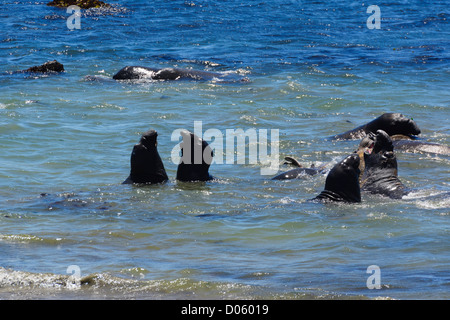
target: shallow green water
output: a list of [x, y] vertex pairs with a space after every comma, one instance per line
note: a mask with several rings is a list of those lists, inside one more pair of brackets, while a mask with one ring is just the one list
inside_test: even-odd
[[[448, 10], [441, 4], [424, 11], [418, 3], [387, 9], [382, 31], [370, 34], [358, 19], [366, 20], [365, 8], [353, 7], [349, 12], [339, 3], [299, 6], [293, 3], [251, 6], [214, 2], [200, 7], [177, 3], [136, 5], [122, 3], [117, 13], [84, 15], [81, 31], [65, 31], [65, 12], [21, 1], [0, 9], [5, 20], [0, 46], [3, 63], [0, 78], [0, 299], [63, 298], [214, 299], [334, 299], [356, 298], [449, 299], [449, 157], [442, 155], [398, 153], [399, 177], [413, 192], [400, 201], [365, 194], [361, 204], [324, 205], [307, 201], [322, 191], [326, 175], [288, 181], [272, 181], [259, 173], [263, 164], [212, 164], [210, 171], [218, 180], [205, 183], [176, 183], [176, 166], [170, 156], [178, 141], [171, 141], [171, 133], [178, 128], [194, 129], [194, 121], [202, 121], [203, 130], [251, 129], [279, 129], [280, 170], [290, 169], [282, 164], [284, 156], [294, 156], [307, 166], [324, 164], [328, 168], [356, 149], [358, 141], [328, 141], [324, 139], [367, 122], [385, 112], [400, 112], [416, 120], [426, 140], [449, 145], [448, 46], [442, 26]], [[117, 83], [108, 79], [126, 64], [188, 67], [205, 70], [234, 72], [250, 79], [247, 83], [183, 82]], [[130, 152], [142, 133], [151, 128], [158, 130], [158, 148], [170, 179], [167, 184], [141, 187], [120, 184], [128, 176]], [[63, 75], [36, 77], [8, 73], [56, 56], [67, 68]], [[381, 289], [367, 289], [368, 266], [377, 265], [381, 271]], [[32, 11], [44, 20], [33, 23], [26, 14]], [[146, 18], [157, 12], [166, 25]], [[324, 11], [332, 21], [333, 28], [322, 20]], [[142, 28], [159, 35], [158, 40], [143, 32]], [[74, 279], [68, 266], [78, 266]], [[248, 16], [262, 17], [251, 25]], [[168, 18], [183, 11], [176, 22]], [[196, 15], [204, 18], [189, 26]], [[275, 19], [290, 11], [286, 20]], [[98, 81], [86, 79], [87, 75], [96, 76]], [[236, 19], [224, 14], [235, 11]], [[339, 16], [329, 13], [335, 7]]]

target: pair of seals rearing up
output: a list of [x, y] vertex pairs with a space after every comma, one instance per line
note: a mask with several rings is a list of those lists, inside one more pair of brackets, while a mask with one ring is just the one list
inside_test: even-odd
[[[412, 139], [421, 132], [419, 128], [415, 122], [399, 113], [385, 113], [368, 123], [338, 135], [331, 137], [334, 140], [341, 140], [362, 139], [358, 148], [357, 153], [361, 155], [363, 154], [368, 145], [374, 142], [371, 138], [378, 130], [382, 130], [391, 136], [395, 136], [397, 140], [404, 139]], [[276, 180], [294, 179], [304, 175], [314, 175], [320, 173], [326, 173], [325, 167], [314, 168], [304, 168], [295, 160], [291, 160], [289, 161], [298, 167], [282, 173], [271, 179]], [[360, 164], [363, 165], [363, 160]]]
[[[168, 177], [157, 149], [157, 132], [154, 130], [149, 130], [142, 135], [140, 142], [133, 147], [130, 162], [131, 168], [129, 177], [122, 183], [127, 184], [151, 184], [160, 183], [168, 181]], [[183, 140], [180, 144], [182, 155], [178, 166], [176, 180], [187, 182], [194, 181], [208, 181], [214, 179], [209, 173], [209, 169], [213, 155], [213, 151], [207, 142], [187, 130], [180, 131]], [[201, 161], [197, 158], [201, 151]]]
[[[407, 192], [404, 186], [398, 178], [397, 171], [397, 160], [394, 152], [394, 148], [410, 152], [428, 152], [432, 153], [450, 155], [450, 150], [447, 146], [415, 140], [409, 140], [420, 134], [420, 130], [415, 122], [399, 113], [385, 113], [371, 122], [339, 135], [334, 136], [333, 139], [350, 139], [363, 138], [355, 152], [359, 157], [359, 185], [361, 190], [398, 199], [403, 197]], [[293, 179], [307, 175], [325, 174], [326, 170], [322, 167], [303, 168], [297, 160], [286, 158], [290, 163], [300, 167], [281, 173], [271, 179], [280, 180]], [[331, 181], [336, 180], [336, 185], [344, 188], [344, 194], [346, 189], [343, 183], [339, 184], [339, 178], [332, 178], [342, 175], [344, 164], [338, 163], [329, 174]], [[339, 197], [335, 195], [327, 197], [325, 193], [317, 199], [327, 198], [329, 200], [354, 202], [358, 197], [355, 191], [353, 197], [343, 194]], [[333, 183], [329, 182], [327, 186], [332, 187]], [[338, 191], [341, 188], [332, 188]], [[352, 160], [353, 165], [357, 160]], [[357, 185], [352, 185], [353, 190]]]
[[[399, 199], [407, 193], [404, 186], [398, 177], [397, 162], [394, 152], [392, 140], [387, 133], [382, 130], [378, 130], [376, 135], [370, 135], [370, 138], [364, 144], [364, 153], [355, 153], [347, 157], [332, 168], [327, 176], [324, 190], [313, 200], [324, 201], [353, 202], [361, 202], [361, 190], [374, 194], [381, 194], [392, 198]], [[375, 143], [370, 143], [372, 139]]]

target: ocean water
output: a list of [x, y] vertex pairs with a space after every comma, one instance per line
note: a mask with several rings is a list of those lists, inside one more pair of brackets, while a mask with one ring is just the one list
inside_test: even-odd
[[[210, 171], [217, 179], [206, 183], [180, 183], [175, 180], [177, 166], [171, 155], [178, 142], [170, 137], [179, 128], [194, 130], [194, 122], [201, 122], [203, 131], [214, 129], [224, 133], [229, 129], [279, 130], [279, 171], [290, 169], [282, 163], [285, 156], [295, 156], [306, 166], [313, 164], [329, 168], [356, 149], [359, 141], [330, 141], [325, 138], [370, 121], [385, 112], [399, 112], [415, 119], [427, 141], [449, 145], [449, 9], [446, 1], [378, 1], [380, 29], [370, 29], [367, 24], [369, 3], [346, 1], [128, 1], [114, 0], [110, 9], [82, 10], [79, 29], [70, 30], [66, 22], [72, 13], [46, 6], [46, 1], [0, 1], [0, 299], [450, 299], [450, 181], [450, 158], [445, 155], [397, 152], [400, 178], [412, 192], [401, 201], [365, 194], [359, 204], [320, 204], [308, 201], [323, 190], [326, 175], [276, 182], [260, 172], [265, 163], [251, 163], [246, 152], [237, 154], [246, 163], [212, 164]], [[171, 181], [162, 185], [138, 186], [120, 184], [129, 174], [130, 153], [141, 134], [150, 128], [159, 131], [158, 148]], [[110, 78], [125, 65], [186, 68], [223, 73], [245, 81], [145, 81], [137, 83], [117, 82]], [[55, 59], [64, 64], [66, 72], [56, 75], [39, 75], [16, 72]], [[372, 279], [379, 279], [380, 288], [370, 289]]]

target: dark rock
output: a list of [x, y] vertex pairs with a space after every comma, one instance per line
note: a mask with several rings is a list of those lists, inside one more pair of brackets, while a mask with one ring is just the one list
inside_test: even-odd
[[24, 72], [45, 73], [52, 72], [65, 72], [64, 67], [62, 64], [55, 60], [51, 61], [49, 61], [39, 66], [35, 66], [28, 69], [24, 70]]
[[94, 8], [105, 7], [109, 7], [109, 5], [102, 1], [96, 0], [54, 0], [46, 4], [49, 6], [51, 6], [65, 8], [71, 5], [76, 5], [81, 8], [84, 9]]

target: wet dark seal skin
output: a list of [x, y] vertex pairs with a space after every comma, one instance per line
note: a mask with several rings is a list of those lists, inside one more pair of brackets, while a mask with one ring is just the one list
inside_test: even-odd
[[381, 130], [378, 130], [376, 135], [374, 147], [372, 153], [365, 153], [364, 158], [365, 167], [361, 179], [361, 190], [375, 194], [379, 194], [387, 196], [391, 198], [398, 199], [402, 198], [407, 192], [405, 187], [398, 177], [398, 168], [392, 140], [387, 133]]
[[297, 159], [290, 157], [285, 157], [286, 163], [284, 164], [288, 164], [298, 167], [281, 173], [272, 178], [272, 180], [286, 180], [295, 179], [307, 176], [312, 176], [321, 173], [326, 173], [325, 166], [316, 167], [313, 165], [309, 168], [303, 167]]
[[209, 168], [213, 158], [213, 151], [207, 142], [187, 130], [184, 130], [180, 132], [183, 139], [180, 145], [181, 149], [181, 157], [179, 165], [178, 164], [176, 179], [180, 181], [188, 182], [195, 181], [207, 181], [215, 179], [209, 173]]
[[421, 133], [421, 131], [415, 122], [399, 113], [385, 113], [385, 114], [366, 124], [338, 135], [333, 136], [331, 139], [339, 140], [362, 139], [370, 133], [375, 134], [377, 130], [383, 130], [392, 138], [395, 149], [412, 153], [430, 153], [446, 155], [450, 155], [450, 146], [427, 142], [416, 137]]
[[217, 73], [195, 70], [172, 68], [167, 68], [161, 69], [144, 67], [140, 66], [126, 66], [116, 73], [113, 77], [113, 79], [118, 80], [137, 80], [141, 79], [158, 80], [177, 80], [181, 79], [198, 80], [211, 80], [214, 78], [218, 78], [222, 76], [221, 74]]
[[127, 184], [135, 183], [144, 184], [149, 184], [165, 182], [168, 178], [162, 161], [157, 150], [157, 132], [154, 130], [149, 130], [142, 135], [140, 142], [133, 147], [130, 161], [131, 167], [130, 176], [122, 183]]
[[395, 150], [400, 150], [405, 152], [414, 153], [429, 153], [445, 155], [450, 155], [450, 147], [445, 145], [427, 142], [420, 140], [403, 139], [402, 137], [393, 136], [393, 143]]
[[360, 157], [355, 153], [348, 156], [331, 169], [327, 176], [324, 190], [315, 198], [313, 200], [325, 202], [361, 202], [361, 196], [359, 180], [360, 169], [359, 171]]
[[[289, 164], [298, 167], [281, 173], [272, 178], [272, 180], [285, 180], [301, 178], [308, 176], [312, 176], [318, 174], [326, 174], [327, 172], [326, 165], [324, 165], [317, 167], [313, 165], [309, 168], [304, 168], [297, 159], [290, 157], [285, 157], [285, 164]], [[360, 163], [359, 167], [361, 174], [364, 170], [364, 154], [371, 152], [374, 146], [375, 142], [375, 134], [369, 133], [361, 140], [355, 153], [360, 157]]]
[[272, 180], [287, 180], [296, 179], [307, 176], [312, 176], [320, 173], [324, 173], [326, 171], [321, 169], [312, 167], [314, 168], [296, 168], [283, 172], [272, 178]]
[[331, 137], [331, 139], [339, 140], [360, 139], [364, 138], [369, 132], [376, 133], [378, 129], [385, 131], [389, 136], [398, 135], [402, 135], [406, 137], [411, 137], [419, 135], [421, 131], [417, 125], [412, 119], [408, 118], [403, 115], [399, 113], [384, 113], [384, 114], [370, 122], [338, 135]]

